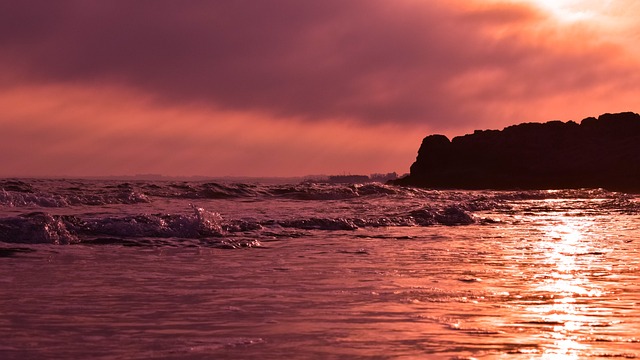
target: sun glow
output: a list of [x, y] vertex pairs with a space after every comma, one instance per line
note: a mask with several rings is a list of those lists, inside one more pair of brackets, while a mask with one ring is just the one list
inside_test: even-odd
[[527, 0], [543, 10], [551, 14], [560, 21], [567, 22], [572, 22], [591, 19], [596, 17], [606, 11], [612, 0], [590, 1], [592, 0]]

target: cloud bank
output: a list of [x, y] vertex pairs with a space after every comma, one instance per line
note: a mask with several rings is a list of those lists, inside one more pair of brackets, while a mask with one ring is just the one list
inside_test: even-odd
[[[640, 93], [639, 56], [631, 46], [639, 31], [632, 20], [640, 11], [632, 2], [614, 1], [605, 9], [583, 1], [583, 8], [568, 7], [551, 9], [524, 1], [436, 1], [330, 0], [315, 2], [291, 0], [247, 1], [79, 1], [8, 1], [0, 2], [0, 64], [5, 71], [0, 76], [0, 86], [7, 111], [0, 118], [0, 125], [6, 126], [4, 151], [12, 152], [11, 133], [20, 133], [23, 141], [51, 145], [63, 138], [79, 139], [58, 150], [65, 155], [82, 148], [99, 155], [116, 143], [151, 158], [176, 160], [156, 168], [160, 172], [198, 173], [205, 158], [194, 156], [195, 149], [218, 157], [219, 165], [205, 168], [208, 173], [269, 175], [357, 169], [383, 171], [376, 162], [390, 166], [394, 161], [404, 166], [413, 159], [420, 138], [428, 132], [458, 133], [478, 128], [496, 128], [516, 122], [577, 119], [602, 112], [632, 110]], [[338, 148], [331, 150], [316, 166], [296, 167], [305, 158], [313, 158], [330, 147], [358, 148], [350, 163], [345, 163]], [[131, 172], [145, 167], [139, 164], [125, 167], [116, 155], [106, 159], [105, 172]], [[252, 144], [260, 143], [259, 152], [273, 152], [281, 161], [263, 169]], [[15, 173], [34, 172], [46, 154], [20, 160], [26, 167], [15, 167]], [[51, 172], [67, 168], [81, 174], [88, 159], [60, 163]], [[243, 126], [219, 139], [202, 129], [228, 129], [229, 123]], [[45, 112], [26, 118], [27, 108], [56, 103]], [[414, 141], [411, 151], [407, 145], [383, 146], [388, 155], [381, 154], [379, 144]], [[137, 131], [138, 137], [125, 137], [112, 124], [126, 124], [124, 132]], [[328, 139], [350, 138], [358, 146]], [[47, 130], [50, 135], [39, 141], [35, 134]], [[123, 94], [128, 101], [116, 101], [113, 92]], [[590, 15], [573, 18], [565, 14], [582, 12]], [[136, 139], [144, 139], [145, 147], [136, 148]], [[322, 135], [311, 141], [310, 130]], [[84, 111], [82, 119], [72, 114]], [[82, 103], [68, 102], [73, 97]]]

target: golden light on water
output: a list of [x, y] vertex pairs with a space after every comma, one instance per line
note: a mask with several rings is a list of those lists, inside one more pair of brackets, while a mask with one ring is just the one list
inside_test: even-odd
[[[436, 253], [425, 256], [421, 247], [421, 259], [451, 259], [455, 266], [448, 266], [446, 261], [439, 261], [442, 268], [431, 267], [424, 272], [434, 271], [439, 277], [434, 281], [423, 276], [403, 278], [401, 283], [414, 289], [408, 293], [409, 300], [419, 298], [420, 302], [410, 302], [410, 306], [420, 308], [425, 317], [445, 326], [441, 335], [467, 351], [468, 356], [480, 354], [489, 358], [509, 358], [513, 353], [525, 358], [546, 359], [623, 358], [637, 357], [640, 350], [638, 311], [638, 279], [637, 218], [621, 217], [599, 210], [611, 206], [608, 198], [565, 198], [560, 194], [551, 199], [522, 201], [513, 207], [519, 208], [512, 224], [506, 224], [497, 235], [488, 227], [477, 228], [480, 235], [474, 243], [450, 237]], [[457, 304], [453, 306], [443, 300], [455, 297]], [[433, 324], [429, 323], [425, 332], [431, 331]], [[440, 233], [447, 231], [455, 230], [437, 229]]]
[[578, 359], [589, 350], [589, 345], [581, 341], [581, 335], [590, 322], [589, 303], [589, 298], [596, 298], [602, 296], [603, 290], [599, 288], [589, 280], [584, 262], [579, 260], [580, 257], [593, 251], [593, 245], [585, 234], [585, 230], [591, 225], [592, 220], [582, 217], [573, 218], [562, 215], [550, 221], [551, 225], [544, 228], [543, 237], [538, 245], [538, 250], [544, 254], [544, 262], [540, 265], [547, 269], [539, 272], [540, 281], [535, 283], [534, 291], [547, 299], [543, 303], [528, 307], [527, 311], [541, 324], [550, 326], [551, 330], [547, 335], [554, 344], [544, 349], [542, 354], [544, 359]]

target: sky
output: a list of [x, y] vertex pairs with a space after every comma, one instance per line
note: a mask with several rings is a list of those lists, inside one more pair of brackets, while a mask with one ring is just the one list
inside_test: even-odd
[[229, 1], [183, 0], [2, 0], [0, 10], [0, 177], [133, 175], [154, 173], [172, 176], [297, 176], [315, 174], [407, 173], [423, 137], [437, 133], [453, 137], [481, 129], [500, 129], [516, 123], [577, 120], [609, 112], [640, 111], [640, 22], [640, 2], [633, 0], [241, 0]]

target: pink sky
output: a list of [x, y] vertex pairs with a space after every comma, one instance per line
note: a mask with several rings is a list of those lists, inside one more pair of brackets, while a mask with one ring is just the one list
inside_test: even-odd
[[499, 128], [519, 122], [580, 119], [607, 112], [640, 111], [640, 49], [640, 3], [632, 0], [504, 0], [460, 1], [372, 0], [134, 1], [11, 1], [0, 2], [0, 176], [82, 176], [157, 173], [168, 175], [245, 176], [291, 176], [311, 174], [406, 172], [416, 155], [421, 139], [432, 132], [457, 136], [479, 129]]

